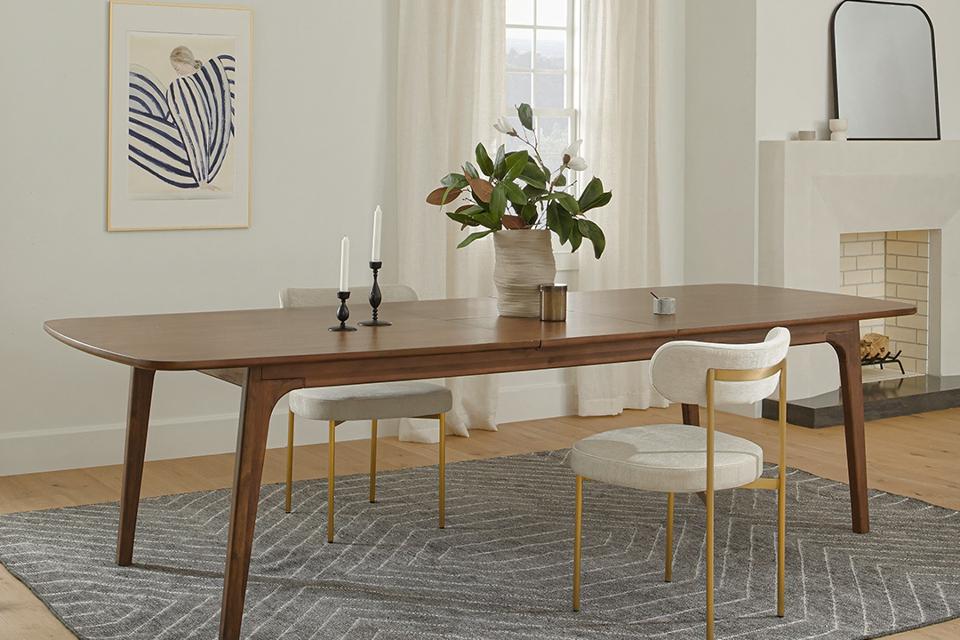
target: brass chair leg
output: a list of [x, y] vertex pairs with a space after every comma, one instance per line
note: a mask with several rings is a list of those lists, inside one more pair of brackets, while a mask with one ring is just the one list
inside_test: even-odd
[[706, 525], [706, 640], [714, 640], [714, 514], [715, 460], [715, 417], [714, 392], [715, 370], [709, 369], [707, 375], [707, 385], [706, 389], [707, 401], [706, 459], [706, 488], [705, 493]]
[[332, 420], [329, 423], [328, 450], [328, 482], [327, 533], [327, 541], [331, 544], [334, 540], [334, 498], [335, 476], [335, 434], [336, 422]]
[[378, 427], [378, 419], [371, 419], [370, 466], [369, 497], [369, 502], [373, 503], [376, 502], [376, 478], [377, 464], [376, 460], [377, 456], [378, 436], [377, 437]]
[[785, 540], [786, 535], [785, 526], [785, 506], [786, 501], [785, 480], [785, 471], [781, 466], [778, 487], [778, 526], [777, 541], [778, 545], [777, 556], [777, 608], [779, 617], [784, 617], [785, 613]]
[[778, 465], [778, 528], [777, 573], [778, 585], [777, 589], [778, 605], [778, 617], [785, 617], [785, 579], [786, 535], [786, 456], [785, 448], [786, 430], [786, 406], [787, 402], [786, 385], [786, 368], [785, 364], [780, 374], [779, 405], [778, 419], [780, 434], [780, 445]]
[[445, 459], [446, 439], [445, 414], [441, 413], [438, 418], [439, 422], [439, 476], [438, 480], [439, 500], [438, 506], [439, 516], [439, 529], [445, 528]]
[[286, 473], [285, 504], [285, 512], [290, 513], [292, 509], [292, 494], [293, 472], [294, 446], [294, 437], [295, 417], [293, 411], [288, 411], [288, 427]]
[[707, 491], [706, 522], [706, 640], [714, 640], [714, 493], [712, 487]]
[[576, 479], [575, 516], [574, 547], [573, 578], [572, 607], [574, 611], [580, 611], [580, 591], [581, 569], [582, 524], [583, 502], [583, 477], [578, 475]]
[[667, 514], [665, 544], [665, 582], [672, 582], [673, 542], [673, 528], [674, 514], [675, 496], [673, 492], [667, 493]]

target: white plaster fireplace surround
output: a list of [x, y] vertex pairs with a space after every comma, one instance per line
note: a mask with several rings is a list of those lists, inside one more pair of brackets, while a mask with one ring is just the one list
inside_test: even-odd
[[[840, 293], [840, 233], [930, 229], [929, 322], [928, 370], [933, 376], [960, 375], [960, 343], [954, 332], [960, 332], [960, 141], [860, 141], [838, 142], [760, 141], [759, 153], [758, 282], [762, 284]], [[835, 353], [825, 344], [790, 349], [790, 399], [808, 397], [836, 389], [839, 385]], [[944, 331], [953, 338], [941, 339]]]

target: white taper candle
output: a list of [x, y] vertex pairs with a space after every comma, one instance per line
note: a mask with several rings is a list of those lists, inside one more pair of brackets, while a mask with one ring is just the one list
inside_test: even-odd
[[381, 262], [381, 240], [382, 212], [381, 208], [378, 204], [373, 215], [372, 247], [371, 254], [371, 262]]
[[349, 291], [349, 280], [348, 276], [349, 266], [349, 238], [344, 236], [341, 241], [340, 277], [339, 287], [339, 291], [344, 292]]

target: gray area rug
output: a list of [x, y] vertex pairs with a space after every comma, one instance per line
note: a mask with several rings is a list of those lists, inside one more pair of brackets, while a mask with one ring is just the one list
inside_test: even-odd
[[[545, 638], [632, 638], [697, 639], [704, 637], [703, 506], [696, 496], [678, 496], [674, 582], [662, 583], [665, 496], [587, 482], [585, 497], [583, 609], [579, 614], [570, 610], [574, 480], [557, 452], [449, 464], [447, 529], [436, 529], [436, 468], [419, 468], [380, 474], [377, 505], [366, 502], [366, 476], [337, 479], [337, 544], [325, 544], [325, 482], [307, 481], [296, 484], [294, 514], [284, 514], [282, 485], [263, 487], [243, 632], [256, 639]], [[743, 490], [718, 494], [717, 539], [717, 637], [727, 639], [851, 639], [875, 637], [960, 616], [960, 520], [959, 513], [895, 495], [872, 492], [872, 533], [861, 536], [851, 533], [847, 486], [793, 470], [789, 480], [787, 616], [775, 617], [775, 493]], [[141, 506], [134, 568], [113, 565], [117, 504], [104, 504], [0, 516], [0, 560], [81, 638], [216, 638], [229, 504], [228, 490], [145, 499]]]

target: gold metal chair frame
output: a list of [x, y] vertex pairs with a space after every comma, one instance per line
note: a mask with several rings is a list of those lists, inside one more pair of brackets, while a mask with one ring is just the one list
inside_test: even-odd
[[[335, 428], [344, 422], [329, 420], [328, 454], [328, 490], [327, 513], [327, 540], [330, 544], [334, 541], [335, 517], [334, 497], [335, 489]], [[446, 440], [445, 413], [413, 417], [421, 419], [437, 419], [439, 424], [439, 456], [438, 485], [439, 493], [438, 500], [439, 528], [445, 528], [445, 446]], [[285, 512], [290, 513], [292, 509], [292, 497], [294, 446], [295, 414], [288, 410], [288, 425], [285, 502]], [[377, 441], [378, 419], [371, 419], [369, 487], [369, 502], [376, 503]]]
[[[778, 498], [777, 535], [777, 615], [782, 618], [785, 614], [786, 466], [785, 452], [786, 426], [786, 359], [777, 364], [766, 368], [742, 370], [720, 369], [708, 369], [706, 379], [707, 418], [706, 475], [706, 491], [702, 495], [706, 508], [706, 640], [714, 640], [714, 487], [715, 382], [743, 382], [763, 380], [779, 374], [779, 410], [778, 414], [779, 440], [778, 474], [776, 478], [761, 478], [737, 488], [776, 490]], [[573, 582], [573, 611], [580, 611], [580, 588], [584, 476], [576, 476]], [[667, 493], [667, 516], [665, 542], [665, 567], [664, 580], [669, 583], [672, 579], [672, 564], [674, 493]]]

